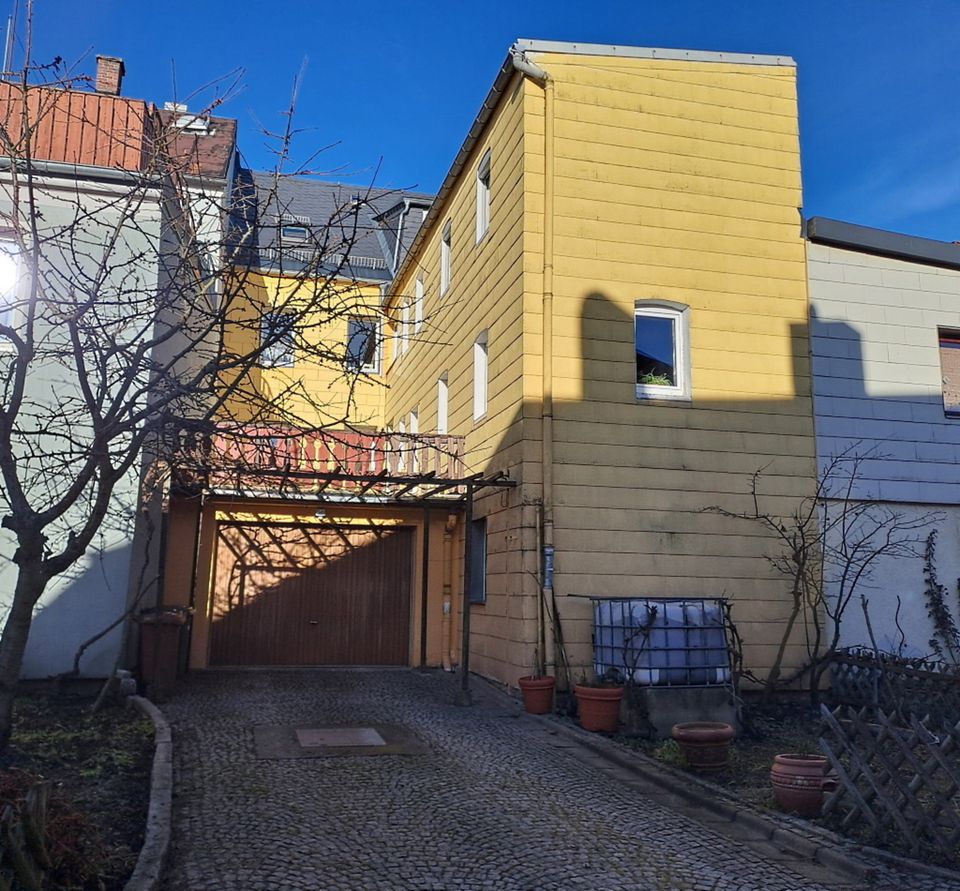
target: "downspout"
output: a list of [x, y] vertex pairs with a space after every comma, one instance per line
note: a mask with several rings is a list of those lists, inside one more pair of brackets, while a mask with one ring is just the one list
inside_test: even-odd
[[[553, 346], [554, 210], [555, 197], [554, 174], [554, 81], [545, 70], [528, 60], [521, 51], [514, 49], [512, 55], [514, 68], [541, 86], [544, 92], [544, 193], [542, 299], [542, 405], [541, 413], [542, 441], [541, 459], [542, 467], [542, 538], [541, 609], [545, 608], [552, 614], [554, 622], [559, 622], [554, 595], [554, 462]], [[541, 656], [547, 667], [556, 665], [556, 644], [553, 623], [544, 621], [545, 653]]]
[[409, 211], [410, 203], [408, 199], [404, 199], [404, 207], [399, 216], [397, 235], [397, 241], [391, 271], [393, 276], [395, 276], [399, 267], [402, 244], [402, 237], [405, 217]]
[[442, 662], [443, 669], [448, 672], [452, 671], [456, 657], [452, 650], [452, 599], [453, 577], [453, 533], [457, 523], [457, 517], [456, 513], [450, 513], [447, 518], [443, 536], [443, 567], [441, 640]]

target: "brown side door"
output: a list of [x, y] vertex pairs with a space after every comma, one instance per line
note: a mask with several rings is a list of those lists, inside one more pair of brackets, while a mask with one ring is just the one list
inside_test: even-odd
[[211, 623], [210, 665], [408, 665], [409, 656], [410, 597], [413, 537], [411, 529], [399, 527], [344, 527], [236, 524], [227, 523], [219, 525]]

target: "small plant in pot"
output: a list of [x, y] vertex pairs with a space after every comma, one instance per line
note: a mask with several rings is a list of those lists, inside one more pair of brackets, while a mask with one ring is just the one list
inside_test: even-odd
[[614, 673], [609, 672], [605, 675], [589, 683], [585, 681], [577, 684], [575, 688], [580, 724], [584, 729], [595, 732], [615, 733], [620, 723], [620, 707], [624, 694], [624, 685], [621, 679]]
[[518, 679], [525, 710], [531, 714], [549, 714], [553, 709], [555, 681], [555, 676], [545, 674], [545, 667], [537, 649], [534, 656], [534, 669], [533, 674]]

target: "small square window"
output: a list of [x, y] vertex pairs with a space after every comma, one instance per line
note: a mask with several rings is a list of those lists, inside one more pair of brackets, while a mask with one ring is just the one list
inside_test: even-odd
[[942, 383], [942, 396], [945, 416], [960, 418], [960, 331], [953, 331], [939, 330], [939, 349]]
[[263, 315], [261, 325], [261, 365], [268, 367], [289, 367], [294, 365], [295, 349], [295, 317], [294, 313], [268, 312]]
[[377, 319], [368, 317], [349, 319], [347, 325], [346, 363], [348, 369], [361, 372], [378, 373], [379, 369], [379, 327]]
[[472, 521], [470, 533], [471, 537], [471, 550], [470, 595], [469, 599], [471, 604], [485, 604], [487, 593], [487, 518], [477, 518]]
[[667, 399], [690, 398], [689, 373], [687, 369], [687, 325], [686, 308], [641, 302], [637, 304], [635, 312], [635, 326], [636, 398], [663, 398]]
[[309, 230], [306, 226], [296, 225], [285, 225], [281, 227], [281, 240], [286, 243], [295, 242], [305, 242], [309, 237]]

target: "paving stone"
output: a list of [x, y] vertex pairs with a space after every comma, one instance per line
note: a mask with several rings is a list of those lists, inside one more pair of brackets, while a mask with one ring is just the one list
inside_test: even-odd
[[[550, 735], [498, 705], [452, 706], [455, 679], [445, 674], [408, 671], [197, 672], [163, 709], [174, 730], [175, 770], [174, 828], [166, 890], [285, 891], [296, 889], [387, 889], [391, 891], [597, 891], [827, 891], [857, 887], [822, 865], [803, 864], [771, 845], [768, 852], [725, 834], [723, 824], [705, 825], [670, 807], [671, 795], [649, 794], [628, 773]], [[398, 724], [428, 746], [428, 754], [269, 759], [256, 757], [252, 727], [269, 724], [301, 728]], [[881, 871], [878, 887], [909, 891], [960, 891], [936, 880]]]

